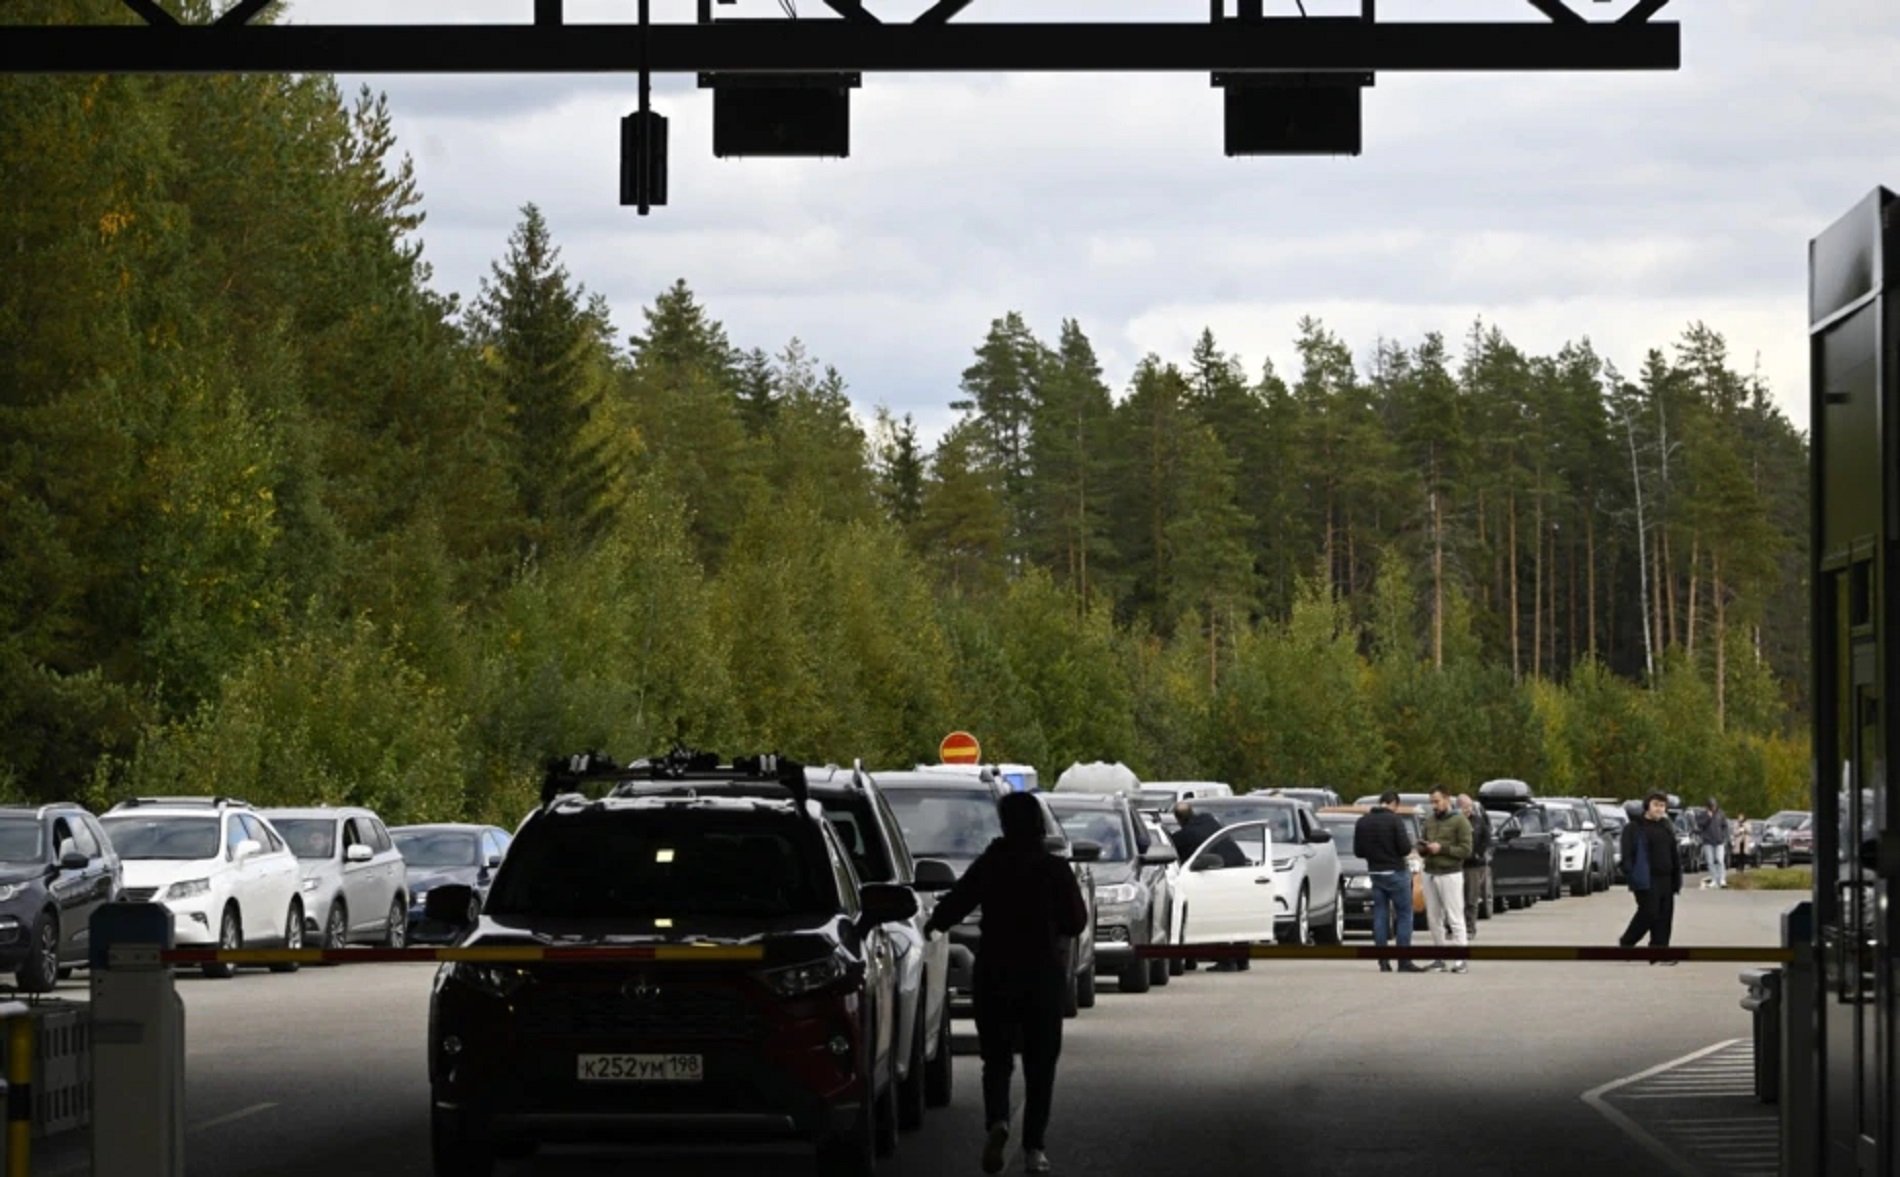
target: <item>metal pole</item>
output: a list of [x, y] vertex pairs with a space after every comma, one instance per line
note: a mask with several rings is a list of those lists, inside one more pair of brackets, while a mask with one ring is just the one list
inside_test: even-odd
[[6, 1110], [7, 1114], [6, 1145], [6, 1173], [16, 1177], [29, 1175], [34, 1102], [33, 1082], [36, 1024], [30, 1013], [23, 1011], [10, 1014], [7, 1020], [8, 1053]]

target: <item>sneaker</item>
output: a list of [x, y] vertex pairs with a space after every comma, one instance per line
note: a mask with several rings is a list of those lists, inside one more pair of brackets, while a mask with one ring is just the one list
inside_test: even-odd
[[1006, 1152], [1009, 1136], [1009, 1127], [1007, 1123], [992, 1124], [989, 1130], [982, 1156], [982, 1169], [987, 1174], [997, 1174], [1003, 1171], [1006, 1161]]
[[1417, 964], [1415, 961], [1408, 960], [1398, 964], [1398, 971], [1405, 973], [1422, 973], [1430, 970]]
[[1449, 972], [1455, 974], [1465, 974], [1468, 970], [1467, 962], [1463, 961], [1458, 961], [1450, 966]]
[[1026, 1149], [1024, 1153], [1024, 1170], [1028, 1173], [1049, 1173], [1052, 1167], [1045, 1150], [1039, 1149]]
[[1423, 971], [1436, 972], [1442, 972], [1446, 971], [1446, 962], [1439, 960], [1423, 967]]
[[1388, 973], [1392, 971], [1392, 963], [1383, 959], [1378, 962], [1379, 970], [1383, 973]]

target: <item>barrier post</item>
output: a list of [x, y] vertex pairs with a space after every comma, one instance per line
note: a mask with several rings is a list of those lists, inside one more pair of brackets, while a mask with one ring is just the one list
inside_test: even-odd
[[1816, 1065], [1818, 1003], [1821, 999], [1813, 946], [1813, 901], [1795, 903], [1782, 917], [1783, 945], [1793, 950], [1794, 957], [1783, 969], [1779, 1026], [1781, 1040], [1778, 1112], [1781, 1132], [1780, 1177], [1814, 1177], [1816, 1153], [1814, 1101], [1819, 1093]]
[[37, 1027], [29, 1012], [23, 1009], [6, 1018], [8, 1050], [6, 1073], [6, 1173], [20, 1177], [30, 1174], [34, 1105], [33, 1074]]
[[90, 924], [93, 1090], [92, 1173], [114, 1177], [184, 1177], [184, 1010], [174, 986], [171, 968], [161, 957], [174, 944], [171, 912], [158, 903], [113, 903], [98, 909]]

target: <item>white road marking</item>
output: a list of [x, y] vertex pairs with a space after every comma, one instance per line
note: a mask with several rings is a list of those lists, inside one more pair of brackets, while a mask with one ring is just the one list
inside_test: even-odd
[[1677, 1059], [1659, 1064], [1627, 1077], [1611, 1081], [1583, 1094], [1581, 1099], [1621, 1130], [1635, 1143], [1668, 1166], [1671, 1171], [1683, 1177], [1705, 1177], [1702, 1171], [1684, 1159], [1622, 1112], [1610, 1104], [1606, 1098], [1610, 1093], [1671, 1069], [1691, 1063], [1745, 1040], [1733, 1039], [1712, 1045]]
[[249, 1106], [195, 1125], [188, 1131], [197, 1132], [223, 1126], [279, 1106], [274, 1101]]

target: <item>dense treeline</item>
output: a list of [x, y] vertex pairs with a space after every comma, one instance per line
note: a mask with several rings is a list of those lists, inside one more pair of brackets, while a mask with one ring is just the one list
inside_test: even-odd
[[[976, 730], [990, 755], [1059, 769], [1074, 759], [1124, 759], [1146, 776], [1331, 784], [1347, 792], [1518, 775], [1547, 788], [1625, 796], [1657, 784], [1754, 812], [1804, 798], [1804, 442], [1713, 331], [1695, 325], [1625, 376], [1580, 341], [1549, 357], [1522, 353], [1494, 326], [1356, 353], [1317, 321], [1301, 325], [1298, 372], [1249, 371], [1208, 334], [1182, 363], [1149, 356], [1117, 396], [1075, 321], [1043, 340], [1016, 314], [997, 319], [960, 382], [961, 420], [930, 446], [907, 418], [858, 419], [841, 376], [792, 341], [773, 354], [737, 345], [682, 281], [660, 292], [630, 335], [563, 265], [553, 230], [531, 206], [470, 301], [434, 294], [417, 239], [421, 200], [379, 98], [343, 98], [328, 78], [10, 78], [0, 91], [0, 788], [16, 796], [107, 800], [135, 789], [371, 803], [394, 819], [517, 815], [540, 757], [586, 746], [632, 755], [676, 742], [899, 765], [928, 757], [951, 726]], [[112, 17], [112, 3], [46, 0], [19, 11]]]

